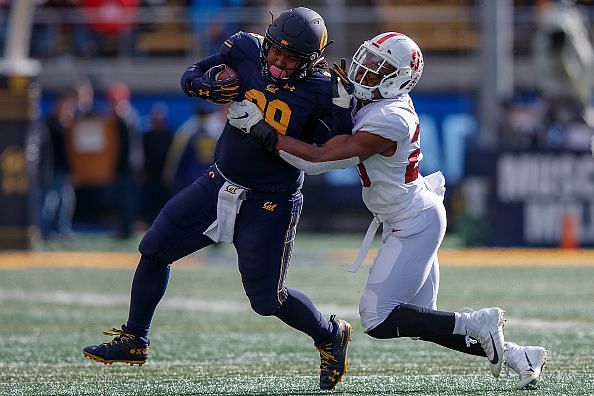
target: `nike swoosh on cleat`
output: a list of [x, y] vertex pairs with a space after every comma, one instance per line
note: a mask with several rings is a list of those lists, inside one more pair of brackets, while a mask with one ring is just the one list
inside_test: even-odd
[[243, 119], [248, 117], [250, 115], [246, 112], [240, 117], [232, 118], [235, 119]]
[[526, 352], [524, 352], [525, 354], [525, 356], [531, 371], [534, 372], [534, 369], [532, 364]]
[[492, 365], [493, 364], [497, 364], [499, 361], [499, 359], [496, 346], [491, 332], [490, 334], [489, 332], [493, 347], [494, 355], [493, 359], [489, 359]]

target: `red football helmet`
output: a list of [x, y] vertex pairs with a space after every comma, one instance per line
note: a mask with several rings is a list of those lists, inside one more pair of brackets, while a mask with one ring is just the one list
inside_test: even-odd
[[[370, 40], [364, 42], [355, 53], [348, 74], [349, 79], [355, 86], [354, 96], [362, 100], [375, 100], [385, 98], [391, 98], [410, 92], [418, 82], [422, 74], [424, 63], [421, 51], [416, 43], [404, 34], [393, 32], [387, 32], [379, 35]], [[373, 93], [377, 89], [381, 97], [379, 98]]]

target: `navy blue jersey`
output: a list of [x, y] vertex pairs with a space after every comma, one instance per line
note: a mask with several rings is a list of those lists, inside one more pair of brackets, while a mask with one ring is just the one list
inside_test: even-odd
[[[238, 32], [222, 44], [219, 54], [206, 58], [187, 69], [182, 78], [182, 86], [186, 85], [188, 80], [198, 78], [212, 66], [224, 63], [238, 72], [241, 83], [241, 94], [256, 103], [261, 110], [267, 123], [281, 133], [309, 143], [323, 143], [335, 134], [332, 130], [332, 90], [329, 72], [319, 71], [314, 73], [305, 80], [276, 84], [262, 76], [260, 58], [262, 36], [243, 32]], [[223, 174], [232, 181], [246, 187], [261, 191], [294, 190], [300, 187], [303, 177], [300, 171], [264, 149], [248, 134], [244, 133], [227, 123], [217, 143], [215, 161]], [[336, 133], [350, 133], [352, 129], [346, 128]], [[346, 116], [350, 118], [350, 112], [345, 112]]]

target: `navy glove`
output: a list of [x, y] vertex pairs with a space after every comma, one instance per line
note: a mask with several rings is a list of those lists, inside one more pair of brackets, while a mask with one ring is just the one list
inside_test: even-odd
[[340, 62], [340, 66], [335, 63], [330, 71], [331, 75], [332, 93], [333, 98], [332, 101], [334, 105], [343, 108], [349, 108], [354, 90], [354, 84], [348, 79], [346, 71], [346, 59], [342, 58]]
[[229, 103], [239, 98], [240, 90], [240, 81], [238, 76], [224, 80], [217, 80], [216, 75], [220, 72], [225, 69], [226, 65], [222, 64], [213, 67], [208, 70], [198, 79], [190, 80], [188, 89], [186, 91], [190, 96], [199, 97], [215, 104], [224, 104]]

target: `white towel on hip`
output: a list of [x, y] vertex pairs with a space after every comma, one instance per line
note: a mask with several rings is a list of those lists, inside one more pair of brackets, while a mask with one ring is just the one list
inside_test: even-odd
[[236, 217], [239, 212], [242, 203], [245, 198], [246, 189], [233, 184], [227, 181], [219, 190], [217, 206], [217, 219], [202, 233], [216, 242], [221, 242], [232, 243], [233, 239]]
[[445, 189], [445, 179], [441, 171], [437, 171], [427, 176], [424, 176], [424, 180], [426, 188], [435, 193], [442, 200], [444, 199]]

